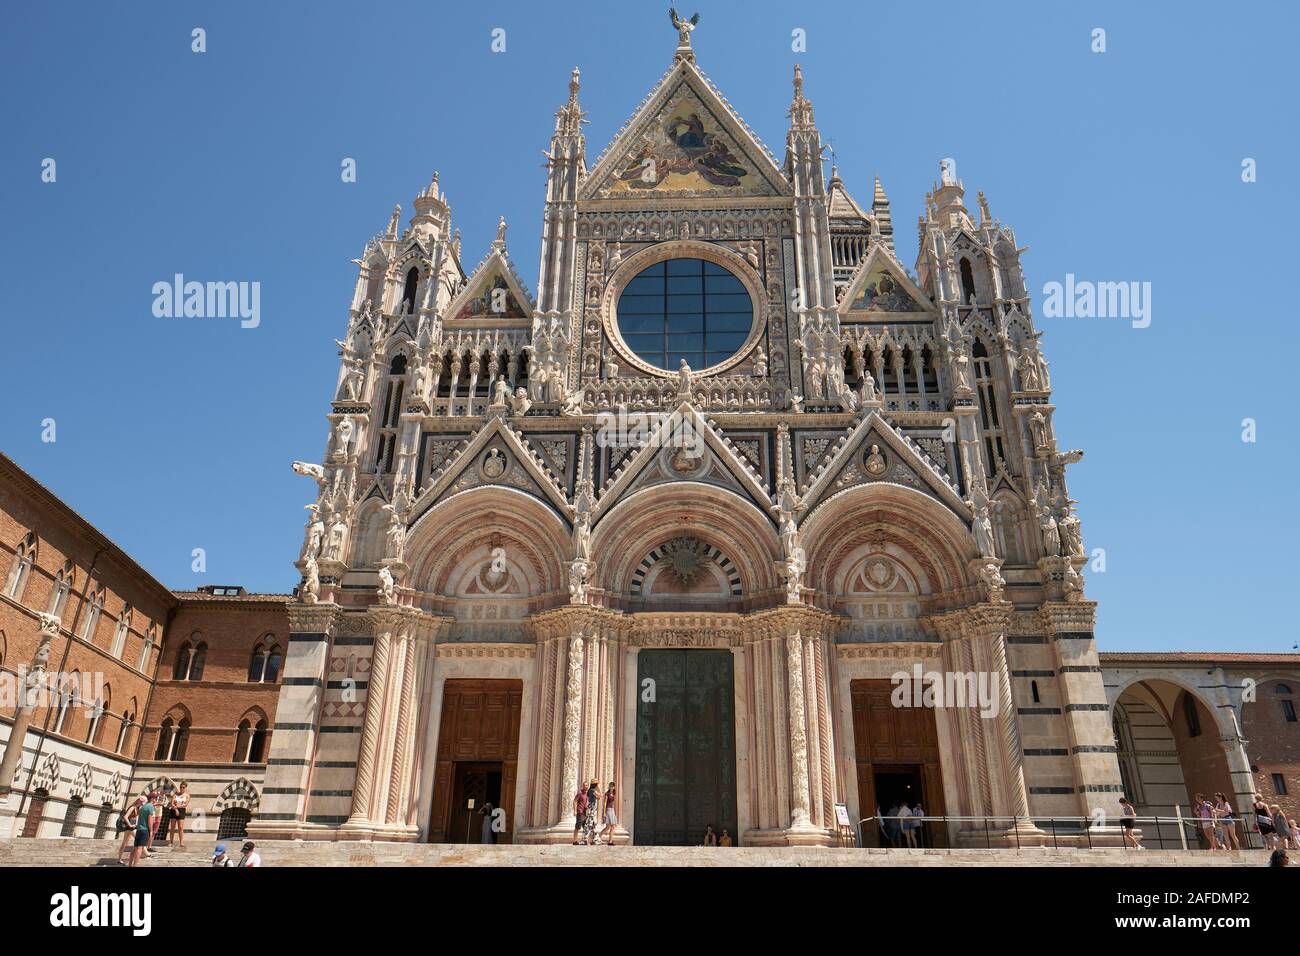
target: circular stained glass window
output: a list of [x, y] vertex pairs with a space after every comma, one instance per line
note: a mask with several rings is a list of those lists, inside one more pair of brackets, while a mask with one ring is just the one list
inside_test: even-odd
[[698, 258], [678, 258], [656, 263], [641, 272], [622, 289], [617, 306], [619, 332], [629, 349], [641, 360], [660, 369], [675, 371], [684, 359], [694, 371], [711, 367], [735, 355], [747, 340], [753, 321], [753, 302], [741, 280], [721, 265]]

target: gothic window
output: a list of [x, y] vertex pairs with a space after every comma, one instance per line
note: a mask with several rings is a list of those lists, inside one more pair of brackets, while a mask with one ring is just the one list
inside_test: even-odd
[[200, 635], [196, 632], [191, 638], [183, 643], [179, 649], [173, 671], [173, 680], [182, 681], [198, 681], [202, 679], [206, 661], [207, 645], [201, 639]]
[[97, 699], [92, 710], [86, 737], [86, 743], [96, 746], [100, 743], [98, 739], [102, 732], [103, 716], [106, 711], [111, 700], [111, 688], [105, 684], [103, 696]]
[[273, 635], [268, 634], [263, 637], [254, 649], [250, 663], [248, 681], [255, 683], [275, 683], [278, 679], [282, 661], [282, 652], [275, 640]]
[[48, 610], [50, 614], [61, 618], [73, 583], [74, 571], [71, 560], [67, 560], [61, 570], [56, 574]]
[[243, 749], [237, 751], [237, 762], [254, 763], [262, 763], [265, 758], [265, 747], [268, 725], [266, 719], [262, 718], [250, 727], [250, 721], [246, 719], [241, 724], [241, 734], [245, 735], [246, 742]]
[[129, 729], [133, 722], [133, 718], [131, 714], [128, 710], [123, 710], [121, 717], [121, 721], [114, 752], [120, 755], [123, 751]]
[[393, 358], [390, 364], [389, 374], [393, 376], [401, 376], [406, 374], [407, 364], [406, 354], [398, 352]]
[[156, 625], [150, 624], [147, 629], [137, 664], [137, 670], [144, 672], [147, 670], [150, 658], [156, 639]]
[[5, 588], [5, 594], [21, 603], [26, 584], [33, 566], [36, 552], [36, 543], [34, 535], [29, 532], [18, 546], [15, 552], [12, 564]]
[[919, 391], [914, 363], [914, 354], [910, 346], [905, 346], [902, 352], [901, 382], [903, 394], [915, 394]]
[[131, 624], [132, 608], [130, 604], [126, 604], [118, 618], [113, 640], [110, 650], [112, 656], [120, 660], [124, 652], [127, 638]]
[[103, 609], [105, 598], [104, 587], [100, 584], [92, 594], [89, 601], [87, 612], [82, 625], [80, 638], [88, 643], [93, 643], [95, 634]]
[[879, 384], [883, 393], [898, 394], [899, 386], [895, 356], [895, 350], [891, 347], [886, 347], [883, 352], [882, 359], [882, 380]]
[[968, 303], [975, 292], [975, 282], [971, 263], [968, 258], [964, 257], [960, 261], [960, 275], [962, 290], [962, 304]]
[[938, 393], [938, 377], [933, 354], [929, 347], [925, 346], [922, 350], [922, 370], [924, 389], [927, 394], [932, 395]]
[[53, 733], [62, 734], [68, 726], [67, 719], [69, 715], [80, 703], [77, 689], [80, 685], [79, 675], [77, 671], [73, 671], [71, 675], [67, 676], [59, 689], [56, 714], [52, 729]]
[[981, 422], [985, 443], [986, 470], [988, 475], [994, 475], [998, 460], [1005, 460], [1004, 438], [997, 404], [992, 363], [989, 353], [982, 339], [976, 339], [973, 350], [976, 380], [979, 393]]
[[1294, 700], [1290, 696], [1292, 693], [1292, 688], [1288, 685], [1283, 683], [1279, 683], [1274, 686], [1274, 693], [1278, 695], [1287, 695], [1281, 697], [1279, 701], [1282, 709], [1283, 717], [1286, 722], [1297, 722], [1297, 713]]
[[753, 323], [753, 303], [742, 281], [724, 267], [702, 259], [682, 258], [656, 263], [643, 270], [623, 288], [618, 301], [618, 328], [627, 346], [640, 360], [661, 369], [676, 371], [683, 359], [696, 371], [727, 360], [743, 346]]
[[1280, 796], [1286, 796], [1288, 793], [1283, 773], [1271, 773], [1271, 779], [1275, 793]]
[[416, 298], [419, 280], [419, 272], [418, 267], [412, 266], [406, 273], [405, 282], [402, 299], [401, 311], [405, 313], [413, 313], [415, 309]]
[[232, 758], [232, 762], [238, 763], [245, 762], [248, 749], [250, 734], [250, 722], [246, 717], [238, 725], [234, 752]]
[[155, 760], [164, 761], [184, 761], [191, 722], [189, 716], [178, 712], [176, 715], [168, 714], [161, 723], [155, 755]]

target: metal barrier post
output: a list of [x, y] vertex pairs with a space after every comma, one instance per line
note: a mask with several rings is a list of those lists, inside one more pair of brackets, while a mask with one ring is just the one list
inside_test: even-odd
[[1183, 824], [1183, 820], [1180, 805], [1176, 804], [1175, 811], [1181, 848], [1185, 851], [1189, 849], [1185, 830]]

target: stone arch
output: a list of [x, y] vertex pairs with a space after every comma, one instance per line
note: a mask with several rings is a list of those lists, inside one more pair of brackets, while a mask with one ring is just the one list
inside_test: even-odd
[[32, 779], [32, 790], [43, 790], [48, 794], [54, 793], [61, 779], [61, 764], [57, 753], [50, 753], [44, 759], [39, 770]]
[[247, 809], [250, 813], [256, 813], [260, 804], [260, 796], [255, 786], [244, 777], [240, 777], [226, 786], [221, 792], [213, 805], [211, 813], [219, 816], [224, 810], [232, 808]]
[[698, 482], [680, 481], [642, 489], [620, 500], [593, 528], [592, 553], [596, 556], [593, 584], [612, 593], [632, 596], [634, 579], [643, 578], [647, 569], [641, 567], [651, 552], [679, 536], [695, 538], [727, 559], [728, 596], [739, 594], [749, 597], [784, 586], [774, 571], [781, 552], [774, 524], [754, 503], [731, 490]]
[[938, 594], [958, 590], [972, 584], [966, 564], [976, 556], [973, 539], [966, 525], [950, 510], [920, 491], [882, 481], [843, 490], [820, 503], [800, 528], [809, 570], [807, 584], [831, 598], [845, 594], [852, 574], [871, 553], [887, 554], [914, 576], [919, 594]]
[[450, 497], [422, 514], [407, 534], [407, 551], [413, 586], [428, 593], [453, 596], [468, 587], [468, 581], [494, 553], [495, 548], [505, 549], [500, 556], [511, 570], [519, 593], [534, 596], [565, 590], [565, 570], [572, 546], [566, 522], [534, 497], [514, 489], [493, 487], [473, 489]]
[[656, 574], [657, 566], [676, 557], [678, 551], [693, 556], [692, 564], [699, 566], [711, 565], [714, 575], [720, 577], [727, 594], [734, 598], [742, 595], [742, 585], [739, 571], [727, 556], [718, 548], [694, 538], [676, 538], [651, 550], [637, 566], [632, 575], [628, 594], [633, 597], [644, 597], [656, 590], [646, 590], [647, 575], [656, 583], [661, 574]]

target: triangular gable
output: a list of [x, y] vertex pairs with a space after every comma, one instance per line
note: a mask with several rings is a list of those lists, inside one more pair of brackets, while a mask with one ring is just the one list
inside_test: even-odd
[[907, 275], [905, 271], [880, 243], [876, 243], [862, 263], [858, 267], [842, 295], [838, 309], [841, 316], [875, 317], [885, 315], [930, 312], [931, 308], [925, 295]]
[[831, 179], [828, 191], [828, 215], [830, 219], [856, 219], [866, 222], [868, 215], [848, 193], [841, 180], [836, 176]]
[[551, 506], [568, 521], [572, 521], [573, 510], [559, 483], [560, 479], [529, 445], [523, 436], [501, 418], [492, 416], [421, 494], [416, 503], [417, 517], [444, 498], [472, 488], [492, 485], [516, 488], [532, 494]]
[[[806, 513], [810, 513], [821, 501], [840, 490], [857, 484], [880, 481], [917, 486], [949, 507], [965, 522], [970, 522], [970, 511], [958, 492], [915, 444], [877, 411], [873, 409], [865, 415], [832, 458], [826, 461], [810, 476], [809, 487], [803, 498]], [[870, 443], [879, 445], [883, 454], [883, 471], [878, 474], [869, 472], [866, 460], [870, 452]], [[915, 479], [916, 484], [906, 479], [909, 474]]]
[[580, 187], [578, 199], [711, 195], [760, 196], [790, 196], [791, 189], [772, 156], [694, 64], [683, 58], [659, 83], [610, 144]]
[[729, 486], [751, 499], [765, 514], [770, 511], [772, 501], [760, 476], [745, 460], [743, 455], [690, 403], [684, 402], [652, 431], [645, 444], [627, 457], [602, 492], [595, 510], [596, 521], [611, 508], [616, 501], [637, 487], [661, 482], [645, 476], [656, 463], [664, 460], [665, 452], [669, 458], [682, 449], [683, 442], [677, 436], [698, 436], [711, 454], [706, 463], [693, 464], [691, 460], [684, 461], [674, 476], [662, 480], [694, 480], [701, 474], [695, 468], [704, 467], [712, 483]]
[[445, 314], [447, 321], [499, 322], [531, 323], [534, 300], [511, 263], [503, 245], [493, 249], [476, 268], [460, 292], [453, 298]]

